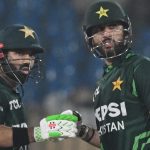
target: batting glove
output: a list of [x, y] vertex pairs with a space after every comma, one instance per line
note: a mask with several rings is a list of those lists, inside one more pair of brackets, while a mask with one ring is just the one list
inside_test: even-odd
[[77, 127], [76, 123], [78, 120], [79, 119], [75, 116], [70, 114], [57, 114], [59, 115], [55, 115], [49, 116], [45, 118], [40, 121], [40, 127], [35, 127], [34, 130], [34, 137], [36, 142], [40, 142], [49, 139], [58, 138], [75, 137], [77, 132]]
[[[78, 125], [79, 127], [82, 122], [82, 118], [80, 114], [76, 111], [68, 110], [66, 110], [61, 113], [61, 114], [65, 114], [72, 115], [76, 116], [78, 120], [76, 123], [76, 128], [77, 126], [76, 130], [78, 131]], [[63, 138], [65, 137], [61, 138], [63, 137], [59, 138], [61, 137], [57, 138], [51, 138], [50, 140], [53, 142], [59, 142], [64, 140], [68, 138], [68, 137]], [[77, 132], [76, 135], [77, 137]]]
[[93, 137], [95, 133], [95, 130], [91, 128], [90, 128], [82, 123], [82, 115], [77, 111], [69, 110], [67, 110], [62, 113], [74, 115], [78, 118], [78, 121], [76, 123], [77, 127], [77, 131], [76, 136], [79, 137], [85, 141], [89, 142]]
[[75, 115], [78, 119], [78, 120], [76, 123], [77, 129], [78, 133], [77, 131], [76, 136], [79, 136], [82, 124], [82, 115], [77, 111], [71, 110], [67, 110], [61, 113], [62, 114], [66, 114]]

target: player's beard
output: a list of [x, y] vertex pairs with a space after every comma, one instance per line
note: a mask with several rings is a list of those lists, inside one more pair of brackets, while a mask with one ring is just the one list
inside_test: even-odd
[[[113, 57], [117, 57], [118, 55], [123, 53], [125, 51], [126, 47], [126, 45], [125, 45], [123, 40], [117, 41], [112, 40], [114, 39], [107, 39], [101, 43], [96, 49], [98, 51], [99, 51], [102, 57], [103, 58], [108, 59], [112, 57], [113, 59]], [[108, 41], [111, 43], [108, 43], [112, 45], [111, 46], [110, 48], [106, 46], [106, 42]]]
[[29, 67], [29, 64], [24, 64], [20, 65], [19, 69], [15, 69], [17, 68], [12, 64], [9, 64], [9, 66], [7, 65], [3, 66], [3, 70], [10, 79], [14, 80], [14, 81], [19, 83], [20, 84], [24, 84], [27, 80], [29, 76], [29, 74], [24, 74], [21, 70], [23, 69], [21, 68], [28, 67]]

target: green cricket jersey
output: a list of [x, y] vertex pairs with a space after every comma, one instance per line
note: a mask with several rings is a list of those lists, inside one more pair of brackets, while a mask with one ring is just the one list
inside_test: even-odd
[[149, 113], [150, 109], [150, 61], [146, 58], [136, 55], [132, 53], [128, 53], [127, 55], [123, 57], [111, 66], [107, 66], [102, 77], [98, 82], [98, 85], [95, 91], [93, 98], [94, 103], [95, 115], [97, 127], [100, 137], [101, 145], [101, 149], [108, 150], [150, 150], [150, 117]]
[[[7, 86], [5, 82], [0, 78], [0, 124], [3, 124], [7, 126], [14, 127], [27, 127], [26, 121], [24, 116], [23, 103], [22, 105], [20, 94], [14, 91], [8, 86]], [[0, 148], [0, 150], [26, 150], [28, 149], [27, 146], [22, 146], [20, 147], [4, 148]]]

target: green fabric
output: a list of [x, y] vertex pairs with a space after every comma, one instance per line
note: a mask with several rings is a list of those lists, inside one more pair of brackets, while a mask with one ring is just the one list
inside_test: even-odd
[[63, 134], [62, 133], [58, 131], [53, 131], [55, 132], [50, 132], [49, 135], [49, 137], [54, 137], [52, 138], [59, 137]]
[[150, 131], [142, 133], [141, 134], [135, 137], [134, 144], [132, 150], [138, 150], [139, 145], [140, 145], [142, 140], [145, 139], [146, 139], [148, 140], [144, 143], [142, 142], [141, 150], [144, 150], [144, 147], [148, 144], [150, 144]]
[[[7, 126], [13, 127], [11, 126], [18, 127], [27, 127], [26, 121], [24, 113], [24, 110], [20, 95], [7, 86], [1, 78], [0, 79], [0, 124], [5, 124]], [[18, 149], [22, 148], [22, 150], [27, 150], [27, 146], [20, 146], [22, 147], [8, 148], [0, 148], [0, 150], [20, 150]]]
[[132, 89], [133, 87], [132, 94], [137, 97], [138, 97], [138, 95], [136, 87], [135, 80], [133, 78], [132, 85]]
[[68, 114], [56, 114], [58, 115], [54, 115], [46, 117], [46, 121], [57, 120], [66, 120], [76, 122], [78, 121], [78, 118], [76, 116]]
[[34, 137], [36, 142], [40, 142], [44, 141], [41, 134], [41, 128], [39, 127], [34, 127]]
[[104, 150], [103, 145], [104, 144], [100, 144], [100, 150]]
[[[105, 67], [105, 72], [99, 81], [93, 97], [95, 113], [97, 127], [104, 150], [131, 150], [134, 144], [135, 137], [143, 133], [148, 134], [150, 127], [149, 113], [150, 107], [150, 79], [149, 81], [150, 73], [150, 61], [147, 59], [137, 55], [131, 53], [121, 60], [112, 64], [113, 67], [107, 72]], [[137, 150], [141, 150], [144, 147], [148, 147], [150, 150], [150, 144], [144, 144], [150, 141], [145, 138], [141, 140]]]

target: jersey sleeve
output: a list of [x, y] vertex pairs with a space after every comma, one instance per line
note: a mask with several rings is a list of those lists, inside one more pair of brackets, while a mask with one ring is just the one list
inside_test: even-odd
[[147, 106], [146, 107], [150, 110], [150, 61], [146, 59], [144, 59], [141, 63], [136, 66], [134, 73], [134, 78], [137, 90], [138, 95], [140, 99], [141, 101], [142, 99], [143, 104]]

